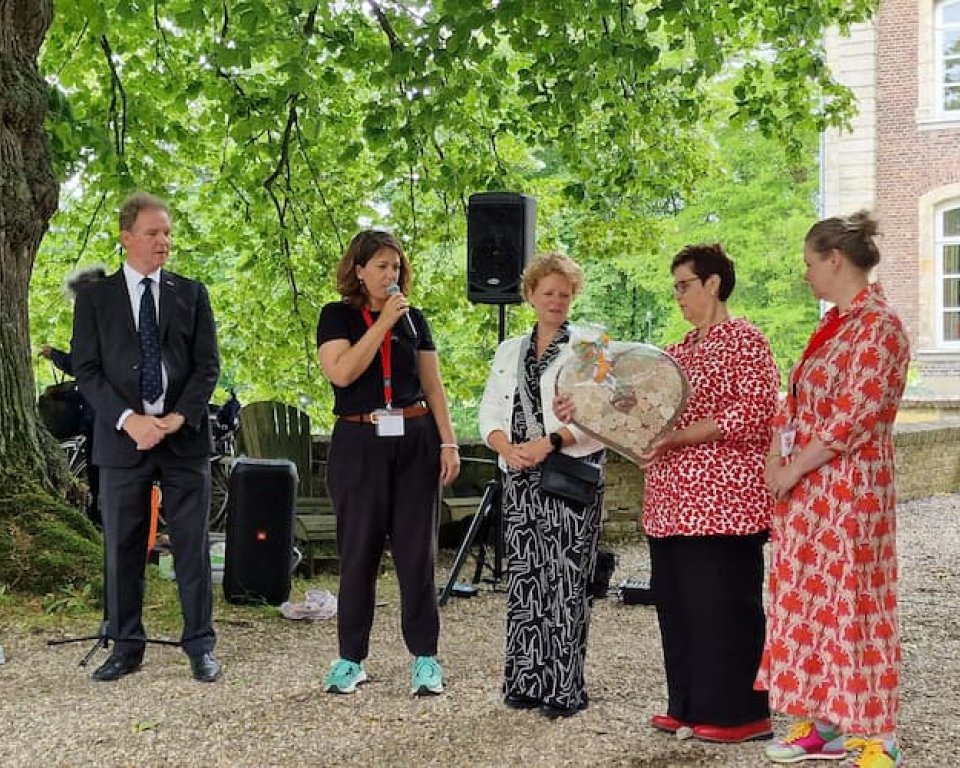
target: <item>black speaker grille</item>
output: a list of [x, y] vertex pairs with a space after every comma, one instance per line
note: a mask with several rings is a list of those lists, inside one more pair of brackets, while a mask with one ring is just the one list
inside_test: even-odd
[[482, 193], [471, 196], [468, 207], [467, 236], [467, 278], [468, 298], [473, 302], [498, 304], [519, 303], [522, 299], [520, 287], [522, 273], [534, 250], [535, 202], [533, 198], [517, 194], [501, 193]]
[[262, 460], [239, 458], [230, 474], [223, 588], [227, 601], [238, 603], [266, 602], [277, 606], [288, 598], [291, 585], [297, 471], [293, 462], [286, 460]]

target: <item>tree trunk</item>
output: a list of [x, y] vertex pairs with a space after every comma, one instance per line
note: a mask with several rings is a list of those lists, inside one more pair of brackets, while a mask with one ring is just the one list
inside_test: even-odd
[[58, 185], [51, 166], [49, 148], [43, 125], [47, 110], [47, 87], [38, 71], [37, 56], [52, 17], [51, 0], [0, 0], [0, 382], [0, 497], [23, 489], [24, 482], [52, 489], [38, 427], [29, 336], [28, 289], [36, 253], [58, 201]]
[[[27, 589], [43, 589], [85, 574], [92, 549], [96, 563], [95, 532], [77, 511], [62, 503], [68, 477], [57, 445], [38, 421], [30, 345], [28, 287], [37, 251], [58, 203], [58, 185], [52, 167], [48, 142], [44, 130], [49, 90], [37, 67], [38, 54], [52, 18], [52, 0], [0, 0], [0, 582]], [[60, 569], [62, 557], [77, 561], [63, 573], [42, 573], [49, 568]]]

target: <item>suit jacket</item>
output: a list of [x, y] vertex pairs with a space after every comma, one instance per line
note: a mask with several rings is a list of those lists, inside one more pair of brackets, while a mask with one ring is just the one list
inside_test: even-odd
[[[76, 297], [71, 349], [75, 374], [82, 394], [94, 410], [96, 438], [93, 459], [95, 465], [129, 467], [137, 464], [143, 456], [127, 433], [116, 428], [120, 415], [127, 410], [143, 413], [139, 382], [141, 351], [132, 308], [122, 268], [107, 278], [84, 287]], [[212, 454], [212, 441], [208, 416], [208, 405], [219, 376], [219, 358], [214, 320], [207, 292], [202, 284], [167, 271], [160, 271], [159, 323], [162, 357], [168, 379], [164, 402], [165, 413], [176, 412], [184, 416], [185, 422], [181, 429], [163, 441], [179, 457], [200, 457]]]
[[[515, 337], [502, 342], [497, 349], [480, 404], [478, 417], [480, 436], [489, 447], [489, 434], [500, 429], [509, 437], [511, 433], [511, 422], [514, 397], [518, 384], [517, 371], [520, 352], [524, 340], [528, 336]], [[545, 368], [540, 380], [540, 391], [544, 422], [547, 433], [557, 431], [565, 426], [576, 439], [576, 443], [564, 447], [562, 452], [575, 457], [586, 456], [604, 447], [601, 443], [585, 433], [573, 424], [562, 424], [553, 413], [552, 402], [556, 392], [556, 383], [560, 367], [574, 355], [572, 346], [568, 343], [561, 348], [559, 355]], [[499, 456], [499, 464], [502, 469], [508, 469], [505, 460]]]

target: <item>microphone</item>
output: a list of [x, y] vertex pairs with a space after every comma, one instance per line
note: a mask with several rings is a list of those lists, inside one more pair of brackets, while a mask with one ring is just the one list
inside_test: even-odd
[[[418, 333], [408, 311], [400, 320], [399, 323], [403, 332], [411, 342], [416, 342], [418, 338]], [[387, 286], [386, 293], [390, 296], [397, 294], [401, 292], [398, 284], [395, 282]]]

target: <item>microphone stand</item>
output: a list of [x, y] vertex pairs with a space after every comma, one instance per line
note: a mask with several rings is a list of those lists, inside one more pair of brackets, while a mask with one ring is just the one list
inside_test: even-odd
[[[89, 649], [81, 659], [78, 666], [82, 668], [87, 666], [98, 650], [109, 648], [110, 640], [109, 633], [108, 602], [108, 586], [106, 576], [106, 547], [104, 541], [103, 554], [103, 567], [104, 581], [102, 617], [97, 634], [70, 638], [63, 638], [47, 640], [47, 646], [51, 647], [74, 643], [95, 641], [93, 646]], [[178, 647], [182, 644], [178, 641], [147, 638], [144, 643]], [[152, 503], [156, 503], [159, 509], [159, 487], [155, 483], [153, 491]]]
[[[87, 666], [99, 649], [107, 650], [111, 641], [108, 632], [109, 625], [108, 612], [107, 584], [104, 578], [104, 588], [102, 617], [97, 634], [68, 638], [64, 638], [47, 640], [48, 647], [52, 647], [67, 644], [94, 641], [94, 645], [89, 649], [79, 661], [78, 666], [82, 668]], [[146, 639], [145, 643], [179, 647], [180, 641], [156, 639]]]

